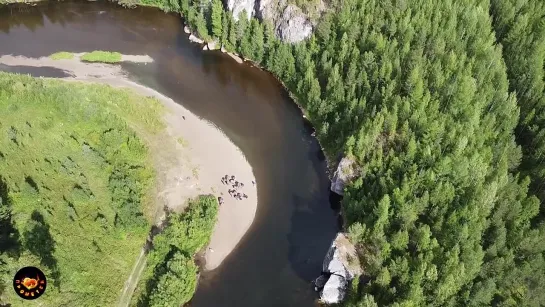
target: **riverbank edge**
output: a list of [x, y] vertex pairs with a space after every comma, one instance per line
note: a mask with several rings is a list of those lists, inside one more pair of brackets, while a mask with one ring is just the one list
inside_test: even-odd
[[[203, 51], [226, 53], [230, 58], [239, 64], [252, 66], [251, 67], [265, 72], [271, 76], [280, 84], [281, 84], [283, 89], [301, 112], [302, 117], [305, 122], [310, 125], [315, 132], [315, 125], [308, 112], [307, 112], [299, 101], [300, 98], [295, 95], [288, 87], [285, 82], [264, 67], [250, 59], [244, 58], [244, 56], [235, 52], [225, 50], [223, 45], [220, 45], [220, 48], [210, 48], [208, 44], [212, 42], [215, 46], [220, 43], [214, 40], [207, 41], [199, 36], [197, 32], [186, 22], [186, 18], [179, 12], [180, 17], [183, 22], [184, 32], [188, 35], [188, 39], [191, 43], [203, 46]], [[323, 141], [319, 133], [314, 133], [313, 135], [317, 141], [321, 151], [323, 152], [326, 158], [327, 174], [330, 180], [333, 178], [333, 174], [337, 168], [342, 157], [342, 153], [331, 153], [322, 145]], [[145, 7], [152, 7], [163, 11], [160, 7], [151, 5], [141, 5]], [[111, 0], [122, 6], [125, 6], [117, 0]], [[47, 0], [36, 0], [39, 1], [49, 1]]]

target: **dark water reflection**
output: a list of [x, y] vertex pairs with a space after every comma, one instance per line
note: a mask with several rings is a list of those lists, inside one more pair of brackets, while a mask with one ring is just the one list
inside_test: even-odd
[[[310, 135], [311, 127], [305, 126], [299, 110], [289, 99], [281, 87], [269, 74], [244, 65], [240, 65], [219, 52], [202, 52], [198, 46], [189, 43], [177, 16], [148, 8], [124, 9], [107, 2], [52, 2], [24, 8], [10, 7], [0, 9], [0, 54], [14, 54], [34, 57], [45, 56], [58, 51], [81, 52], [100, 49], [132, 54], [148, 54], [156, 60], [153, 64], [122, 64], [132, 78], [169, 96], [196, 114], [214, 123], [243, 151], [253, 168], [258, 186], [258, 211], [252, 227], [237, 248], [218, 269], [203, 274], [192, 306], [312, 306], [316, 297], [309, 282], [320, 273], [322, 259], [337, 229], [335, 215], [330, 208], [325, 160], [317, 143]], [[11, 71], [28, 72], [37, 75], [56, 76], [63, 72], [43, 69], [29, 71], [24, 68], [12, 68]]]

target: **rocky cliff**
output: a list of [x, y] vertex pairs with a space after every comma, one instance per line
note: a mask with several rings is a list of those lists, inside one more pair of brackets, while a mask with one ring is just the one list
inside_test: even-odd
[[238, 20], [240, 12], [245, 11], [247, 15], [247, 18], [250, 19], [254, 14], [255, 0], [227, 0], [226, 4], [228, 9], [232, 12], [235, 19], [236, 20]]
[[309, 7], [304, 10], [288, 0], [227, 0], [226, 6], [233, 14], [236, 20], [238, 16], [244, 9], [246, 11], [248, 18], [254, 16], [262, 20], [267, 20], [274, 26], [277, 36], [283, 41], [291, 43], [295, 43], [304, 40], [312, 34], [312, 31], [317, 22], [318, 18], [325, 8], [321, 0], [318, 5], [312, 8]]
[[340, 162], [335, 172], [331, 182], [331, 191], [337, 194], [342, 196], [344, 194], [344, 190], [345, 186], [353, 180], [356, 176], [358, 172], [355, 168], [355, 161], [345, 156]]
[[322, 302], [328, 304], [336, 304], [342, 301], [345, 297], [348, 285], [350, 281], [363, 273], [362, 272], [355, 248], [349, 241], [347, 237], [342, 233], [338, 233], [326, 255], [323, 264], [322, 275], [315, 280], [315, 290], [320, 292], [320, 297]]

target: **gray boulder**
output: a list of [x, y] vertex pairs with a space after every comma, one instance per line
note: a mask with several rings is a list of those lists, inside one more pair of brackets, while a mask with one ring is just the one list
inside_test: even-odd
[[344, 277], [336, 275], [331, 275], [324, 287], [321, 293], [321, 299], [323, 303], [330, 304], [336, 304], [341, 302], [344, 298], [346, 294], [347, 281]]
[[334, 174], [331, 184], [331, 191], [339, 195], [343, 195], [346, 184], [352, 181], [356, 177], [358, 173], [355, 167], [355, 161], [347, 157], [341, 158], [341, 160]]
[[216, 50], [220, 48], [218, 42], [216, 41], [211, 41], [207, 43], [208, 49], [211, 50]]
[[319, 291], [323, 289], [325, 285], [328, 280], [329, 277], [324, 275], [322, 275], [318, 277], [314, 282], [315, 287], [315, 291]]
[[189, 40], [196, 43], [201, 44], [205, 43], [204, 42], [203, 40], [199, 38], [192, 34], [189, 36]]
[[[348, 283], [357, 276], [363, 274], [356, 251], [354, 246], [343, 233], [338, 233], [327, 253], [324, 259], [322, 271], [330, 275], [323, 287], [320, 293], [320, 297], [323, 302], [329, 304], [335, 304], [341, 302], [345, 296]], [[319, 289], [318, 285], [323, 283], [324, 277], [327, 278], [325, 274], [315, 280], [316, 289]]]

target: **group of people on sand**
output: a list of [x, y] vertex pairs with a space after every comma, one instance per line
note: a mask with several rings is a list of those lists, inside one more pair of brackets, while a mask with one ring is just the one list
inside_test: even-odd
[[230, 176], [228, 175], [223, 176], [221, 179], [222, 184], [227, 185], [229, 185], [233, 188], [228, 190], [229, 195], [233, 197], [238, 200], [242, 200], [244, 198], [248, 198], [248, 197], [245, 193], [241, 193], [237, 190], [244, 188], [244, 183], [237, 181], [235, 176], [233, 175]]

